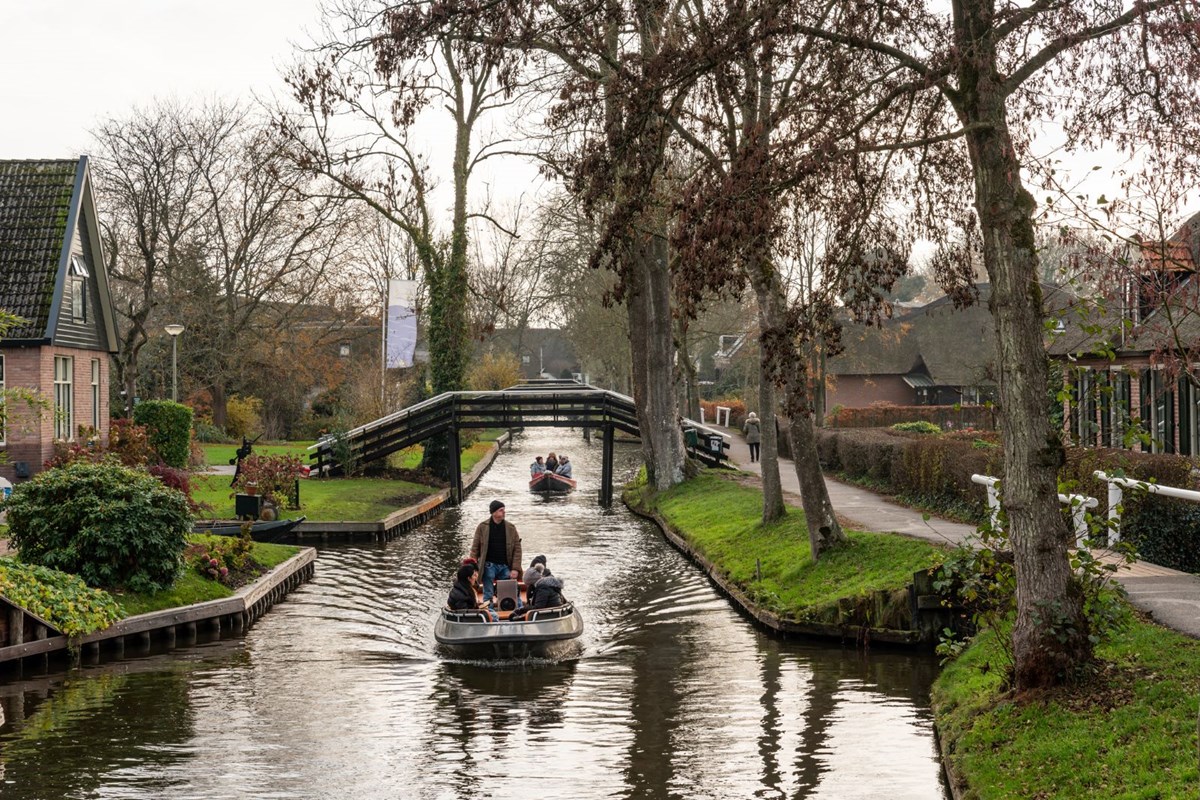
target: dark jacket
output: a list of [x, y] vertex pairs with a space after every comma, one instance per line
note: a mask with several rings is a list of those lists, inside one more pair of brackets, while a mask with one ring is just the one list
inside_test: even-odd
[[[491, 519], [485, 519], [476, 529], [469, 553], [470, 557], [475, 558], [482, 571], [486, 560], [490, 530], [489, 525]], [[512, 569], [520, 570], [522, 562], [521, 557], [521, 540], [515, 526], [506, 520], [504, 523], [506, 532], [506, 541], [507, 565]]]
[[545, 467], [546, 471], [552, 472], [556, 471], [559, 463], [556, 457], [555, 459], [547, 459], [545, 462]]
[[760, 420], [756, 419], [751, 420], [749, 419], [744, 422], [743, 431], [746, 436], [746, 440], [748, 444], [756, 444], [761, 443]]
[[478, 607], [478, 600], [473, 588], [457, 580], [453, 585], [447, 600], [447, 605], [453, 610], [466, 610]]
[[550, 608], [562, 605], [566, 602], [562, 593], [563, 583], [557, 576], [546, 576], [537, 582], [534, 588], [534, 597], [530, 604], [532, 608]]

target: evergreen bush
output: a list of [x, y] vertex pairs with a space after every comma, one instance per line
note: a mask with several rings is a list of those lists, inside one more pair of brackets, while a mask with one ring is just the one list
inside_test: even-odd
[[181, 568], [181, 556], [194, 521], [184, 493], [166, 487], [147, 472], [122, 466], [115, 458], [98, 463], [79, 461], [40, 473], [35, 478], [16, 487], [4, 508], [8, 513], [9, 537], [24, 561], [76, 574], [93, 587], [126, 588], [135, 592], [151, 592], [170, 587]]
[[146, 427], [151, 445], [162, 462], [177, 469], [186, 469], [189, 459], [193, 412], [191, 408], [173, 401], [161, 400], [154, 400], [141, 402], [135, 407], [133, 416], [136, 423]]

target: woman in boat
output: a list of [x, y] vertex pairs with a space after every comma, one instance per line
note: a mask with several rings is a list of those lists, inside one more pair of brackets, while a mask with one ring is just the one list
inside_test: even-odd
[[533, 599], [529, 605], [532, 609], [551, 608], [563, 605], [566, 601], [562, 593], [563, 585], [562, 580], [545, 570], [542, 577], [535, 586]]
[[545, 462], [545, 470], [551, 472], [556, 472], [559, 462], [554, 452], [550, 452]]
[[545, 465], [541, 456], [538, 456], [530, 466], [531, 478], [534, 478], [546, 471]]
[[522, 581], [525, 585], [527, 590], [527, 597], [531, 602], [533, 597], [532, 590], [537, 581], [541, 578], [547, 563], [546, 555], [537, 555], [531, 562], [530, 566], [524, 573], [522, 577]]
[[[447, 603], [450, 609], [457, 611], [478, 609], [478, 602], [473, 583], [474, 577], [478, 570], [476, 563], [468, 559], [468, 563], [464, 563], [457, 571], [455, 581], [448, 596]], [[498, 620], [496, 616], [491, 610], [486, 611], [493, 622]]]
[[572, 478], [572, 467], [568, 457], [564, 453], [555, 471], [556, 474], [569, 479]]

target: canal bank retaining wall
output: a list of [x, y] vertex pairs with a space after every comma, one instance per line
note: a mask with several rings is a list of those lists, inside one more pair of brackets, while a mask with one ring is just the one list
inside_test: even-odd
[[[446, 489], [431, 495], [420, 503], [398, 510], [381, 520], [372, 522], [346, 521], [318, 521], [301, 523], [288, 534], [288, 541], [322, 541], [373, 540], [388, 541], [419, 526], [441, 512], [450, 499], [450, 491]], [[477, 463], [463, 481], [464, 494], [469, 493], [491, 466], [503, 445], [511, 441], [511, 430], [497, 438], [489, 452]]]
[[[941, 605], [940, 596], [932, 593], [929, 576], [922, 572], [914, 575], [914, 582], [905, 589], [894, 592], [876, 592], [864, 598], [845, 598], [833, 613], [838, 620], [797, 621], [785, 618], [759, 606], [712, 562], [695, 548], [660, 515], [625, 501], [626, 505], [634, 514], [654, 522], [667, 540], [691, 561], [705, 571], [710, 580], [738, 609], [768, 630], [783, 636], [797, 636], [850, 641], [866, 646], [876, 643], [909, 647], [933, 647], [938, 631], [947, 625], [953, 611]], [[890, 627], [865, 624], [864, 619], [902, 623], [907, 627]]]
[[7, 638], [0, 650], [0, 665], [7, 668], [20, 667], [34, 658], [42, 668], [47, 668], [50, 655], [66, 652], [75, 644], [83, 655], [98, 655], [102, 647], [121, 658], [127, 650], [147, 652], [154, 641], [161, 641], [172, 647], [178, 642], [194, 641], [201, 629], [219, 637], [223, 632], [242, 633], [255, 623], [266, 611], [314, 574], [316, 550], [305, 547], [301, 552], [275, 567], [252, 583], [240, 588], [231, 597], [127, 617], [105, 629], [72, 639], [55, 631], [47, 622], [8, 602]]

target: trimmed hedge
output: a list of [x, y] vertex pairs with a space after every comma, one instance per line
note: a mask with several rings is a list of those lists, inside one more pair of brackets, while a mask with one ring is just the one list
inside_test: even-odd
[[[824, 469], [846, 475], [849, 479], [869, 482], [926, 508], [964, 511], [977, 522], [986, 518], [986, 490], [970, 481], [974, 472], [1003, 479], [1003, 451], [994, 440], [968, 434], [918, 435], [887, 429], [865, 428], [861, 429], [821, 429], [817, 431], [818, 456]], [[1122, 538], [1134, 543], [1143, 557], [1160, 565], [1191, 572], [1200, 571], [1200, 505], [1127, 491], [1123, 500]], [[1073, 483], [1071, 491], [1096, 497], [1100, 502], [1098, 513], [1102, 516], [1107, 505], [1107, 484], [1093, 477], [1096, 470], [1180, 488], [1195, 488], [1191, 472], [1198, 460], [1183, 456], [1101, 448], [1069, 448], [1058, 480]]]
[[987, 406], [904, 406], [879, 403], [865, 408], [850, 408], [836, 407], [825, 414], [824, 427], [833, 428], [863, 428], [886, 427], [899, 423], [923, 421], [937, 425], [941, 429], [960, 430], [966, 428], [985, 430], [995, 430], [995, 409]]
[[188, 465], [193, 412], [190, 407], [172, 401], [162, 400], [153, 400], [140, 403], [134, 408], [133, 418], [136, 423], [147, 427], [151, 444], [162, 461], [169, 466], [179, 469], [186, 469]]

